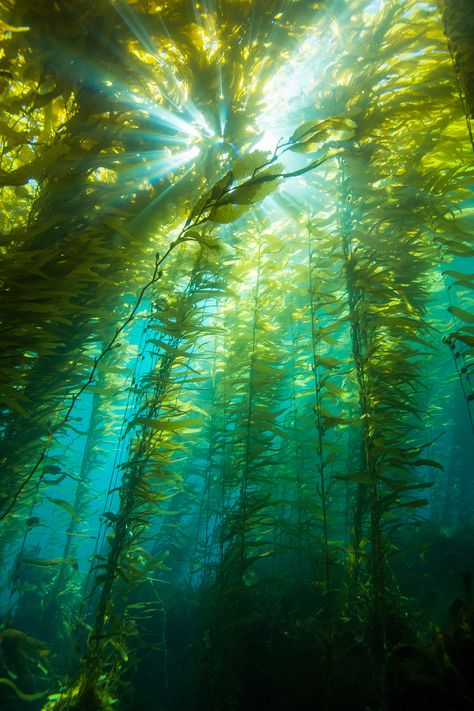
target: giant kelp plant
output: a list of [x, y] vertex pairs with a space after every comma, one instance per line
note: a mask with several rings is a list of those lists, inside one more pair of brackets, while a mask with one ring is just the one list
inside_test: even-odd
[[470, 709], [474, 703], [474, 608], [471, 579], [474, 548], [474, 429], [473, 200], [474, 14], [469, 0], [163, 0], [54, 0], [0, 0], [1, 218], [0, 554], [1, 558], [0, 705], [3, 709], [177, 711], [275, 709]]

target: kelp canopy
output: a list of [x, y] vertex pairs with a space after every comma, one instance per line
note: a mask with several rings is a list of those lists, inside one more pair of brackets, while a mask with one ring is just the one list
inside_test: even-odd
[[474, 482], [472, 469], [474, 330], [473, 164], [472, 159], [474, 16], [467, 0], [436, 2], [408, 0], [202, 0], [53, 0], [0, 0], [1, 263], [0, 516], [2, 630], [0, 634], [0, 705], [4, 708], [177, 710], [472, 708], [474, 646], [471, 571], [474, 549]]

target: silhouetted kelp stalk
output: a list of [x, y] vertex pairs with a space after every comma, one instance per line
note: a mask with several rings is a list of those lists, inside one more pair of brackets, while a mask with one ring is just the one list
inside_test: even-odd
[[260, 317], [259, 309], [262, 251], [262, 244], [259, 238], [256, 245], [257, 254], [256, 273], [252, 298], [253, 306], [253, 317], [251, 323], [251, 329], [249, 359], [248, 369], [249, 377], [245, 418], [245, 425], [243, 441], [244, 450], [241, 480], [239, 494], [239, 515], [243, 521], [240, 527], [239, 556], [242, 577], [246, 568], [245, 560], [249, 547], [246, 540], [247, 514], [250, 493], [249, 491], [252, 442], [251, 437], [256, 394], [255, 389], [255, 364], [257, 356], [257, 322]]
[[307, 228], [308, 250], [308, 283], [311, 335], [312, 366], [314, 385], [314, 396], [315, 402], [314, 409], [317, 438], [317, 451], [316, 462], [319, 478], [319, 492], [322, 509], [322, 535], [324, 555], [326, 601], [327, 605], [328, 627], [327, 659], [329, 676], [331, 673], [333, 628], [332, 607], [331, 562], [329, 544], [328, 501], [329, 482], [325, 458], [326, 450], [324, 436], [329, 424], [323, 412], [322, 403], [322, 391], [326, 378], [321, 377], [321, 369], [324, 369], [324, 361], [321, 357], [320, 347], [321, 313], [321, 301], [313, 283], [314, 269], [313, 256], [312, 233], [310, 221], [308, 221]]
[[378, 652], [386, 650], [387, 644], [385, 614], [385, 580], [384, 569], [385, 549], [382, 537], [381, 524], [381, 513], [379, 486], [379, 478], [373, 441], [373, 436], [369, 420], [371, 413], [369, 402], [369, 394], [370, 382], [365, 363], [368, 348], [366, 332], [361, 323], [358, 309], [363, 298], [362, 292], [356, 285], [356, 258], [351, 238], [351, 223], [350, 213], [346, 207], [348, 186], [350, 185], [350, 177], [341, 177], [343, 203], [341, 221], [341, 233], [344, 256], [344, 264], [351, 328], [352, 353], [359, 389], [359, 402], [366, 472], [369, 492], [371, 555], [372, 595], [373, 608], [374, 646]]
[[206, 588], [208, 583], [213, 559], [214, 537], [216, 525], [211, 523], [216, 514], [215, 508], [216, 504], [216, 474], [221, 472], [222, 464], [219, 460], [223, 455], [223, 435], [221, 410], [218, 401], [217, 384], [219, 377], [218, 365], [219, 349], [219, 334], [215, 335], [210, 380], [210, 402], [208, 406], [209, 419], [208, 424], [204, 429], [205, 439], [205, 465], [203, 474], [202, 494], [199, 498], [197, 518], [195, 525], [195, 539], [190, 558], [188, 576], [189, 584], [193, 586], [197, 575], [202, 587]]
[[[433, 443], [417, 444], [414, 435], [423, 421], [417, 392], [422, 386], [419, 375], [427, 342], [422, 336], [429, 331], [424, 319], [428, 293], [425, 284], [426, 274], [432, 267], [432, 249], [417, 226], [425, 208], [421, 204], [405, 234], [399, 235], [398, 214], [403, 211], [403, 204], [396, 202], [386, 210], [381, 202], [372, 207], [351, 183], [352, 175], [358, 171], [355, 159], [340, 159], [340, 226], [344, 255], [344, 267], [350, 316], [353, 359], [357, 378], [362, 442], [365, 461], [365, 470], [353, 479], [367, 489], [370, 549], [368, 553], [371, 607], [369, 619], [370, 642], [376, 658], [385, 661], [388, 650], [397, 640], [396, 620], [402, 613], [390, 564], [390, 535], [400, 524], [397, 514], [405, 508], [415, 511], [429, 503], [426, 498], [413, 498], [413, 493], [430, 487], [433, 482], [418, 479], [415, 474], [416, 468], [422, 466], [443, 467], [435, 461], [422, 458], [422, 451]], [[380, 210], [391, 227], [382, 233], [381, 249], [376, 253], [372, 246], [371, 225], [377, 225], [377, 214]], [[359, 229], [356, 214], [362, 214], [367, 227], [365, 231]], [[383, 668], [379, 677], [382, 698], [384, 694]], [[404, 241], [409, 249], [409, 256], [404, 251]], [[373, 179], [367, 172], [369, 186]], [[387, 281], [387, 274], [393, 274], [391, 281]]]
[[[290, 312], [290, 326], [289, 330], [290, 336], [289, 350], [291, 362], [290, 391], [290, 404], [287, 427], [291, 430], [291, 439], [293, 450], [287, 462], [287, 466], [294, 478], [296, 488], [294, 501], [290, 507], [291, 513], [296, 508], [296, 529], [295, 534], [298, 565], [298, 579], [303, 580], [303, 556], [305, 540], [309, 523], [307, 514], [304, 510], [304, 493], [305, 484], [302, 434], [299, 425], [297, 398], [298, 394], [297, 376], [298, 372], [297, 368], [299, 351], [298, 344], [298, 322]], [[293, 516], [290, 514], [290, 521]], [[292, 302], [293, 310], [295, 307]]]

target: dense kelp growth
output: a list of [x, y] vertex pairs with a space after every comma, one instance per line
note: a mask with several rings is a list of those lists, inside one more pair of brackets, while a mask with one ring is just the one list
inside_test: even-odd
[[0, 0], [1, 218], [0, 554], [1, 558], [0, 705], [6, 709], [70, 710], [145, 709], [469, 709], [473, 705], [474, 617], [471, 576], [474, 547], [474, 486], [472, 472], [474, 329], [473, 301], [472, 22], [466, 1], [346, 0], [335, 2], [228, 0], [217, 2], [121, 0], [38, 3], [31, 0]]

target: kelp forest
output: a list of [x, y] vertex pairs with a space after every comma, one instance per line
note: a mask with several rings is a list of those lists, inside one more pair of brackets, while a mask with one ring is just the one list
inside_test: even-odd
[[7, 711], [397, 711], [474, 709], [474, 243], [474, 4], [469, 0], [0, 0], [0, 345], [0, 708]]

